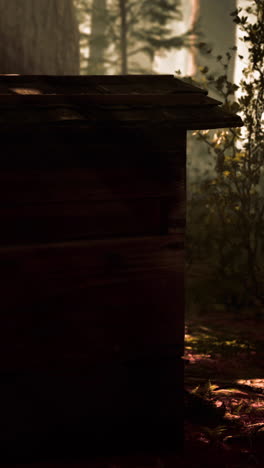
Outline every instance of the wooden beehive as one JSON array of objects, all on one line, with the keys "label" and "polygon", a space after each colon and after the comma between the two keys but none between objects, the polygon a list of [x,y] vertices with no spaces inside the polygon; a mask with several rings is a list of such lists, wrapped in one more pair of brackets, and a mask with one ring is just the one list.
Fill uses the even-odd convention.
[{"label": "wooden beehive", "polygon": [[1,141],[0,178],[0,263],[1,285],[0,348],[0,438],[2,456],[20,460],[64,455],[118,453],[140,450],[174,450],[183,440],[183,372],[182,359],[184,344],[184,258],[186,163],[186,130],[241,126],[241,119],[218,108],[219,102],[207,97],[206,92],[170,76],[88,76],[84,77],[20,76],[1,75],[0,80],[0,137]]}]

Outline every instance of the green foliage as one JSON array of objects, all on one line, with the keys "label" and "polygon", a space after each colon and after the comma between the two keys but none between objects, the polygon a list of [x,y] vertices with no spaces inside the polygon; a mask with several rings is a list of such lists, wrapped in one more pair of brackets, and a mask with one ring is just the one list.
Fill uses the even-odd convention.
[{"label": "green foliage", "polygon": [[242,399],[239,402],[232,405],[231,406],[231,413],[234,415],[238,416],[242,415],[249,414],[253,411],[253,409],[249,402],[246,401]]},{"label": "green foliage", "polygon": [[227,427],[223,425],[218,425],[217,427],[211,428],[204,426],[201,427],[201,431],[205,434],[206,438],[208,439],[210,444],[213,445],[217,444],[222,441],[223,437],[227,430]]},{"label": "green foliage", "polygon": [[[227,80],[227,71],[234,48],[226,53],[225,57],[219,56],[214,58],[223,66],[223,73],[215,78],[205,66],[200,71],[204,77],[203,86],[209,89],[217,89],[223,100],[222,108],[228,112],[239,112],[244,122],[244,129],[228,129],[213,131],[198,131],[193,133],[197,139],[206,143],[215,164],[216,178],[207,178],[192,187],[193,195],[187,207],[187,262],[189,267],[195,262],[209,261],[212,271],[210,292],[218,295],[217,302],[231,303],[235,307],[246,305],[256,305],[260,307],[264,304],[264,290],[263,286],[264,270],[264,198],[261,192],[261,184],[264,162],[263,116],[264,72],[264,0],[251,0],[251,6],[246,10],[254,16],[254,23],[244,16],[240,16],[241,9],[235,11],[232,15],[244,34],[243,40],[247,42],[249,47],[249,57],[247,66],[243,70],[243,77],[239,86]],[[235,93],[239,88],[242,96],[235,102]],[[203,291],[206,298],[208,285],[204,284]]]},{"label": "green foliage", "polygon": [[211,384],[210,379],[203,384],[198,385],[197,387],[193,389],[191,393],[192,393],[201,397],[204,398],[210,399],[213,395],[213,391],[219,386]]},{"label": "green foliage", "polygon": [[[103,12],[98,11],[98,15],[101,16],[103,26],[100,33],[97,37],[98,44],[104,47],[105,52],[103,59],[105,69],[118,74],[122,71],[122,62],[124,58],[122,54],[122,48],[126,50],[127,73],[140,73],[149,72],[152,66],[154,55],[157,50],[165,49],[167,50],[180,48],[189,43],[189,37],[192,32],[191,30],[181,36],[176,36],[171,25],[172,21],[179,21],[181,18],[181,0],[154,0],[151,2],[148,0],[111,0]],[[96,8],[96,0],[75,0],[75,2],[82,31],[81,40],[81,48],[89,46],[95,39],[87,29],[91,21],[92,8]],[[82,59],[83,63],[83,72],[90,73],[92,64],[83,55]],[[143,66],[138,63],[138,54],[145,54],[145,61],[146,65]],[[125,27],[121,20],[121,4],[123,5],[125,18]],[[85,31],[83,26],[87,26]]]},{"label": "green foliage", "polygon": [[[242,337],[239,338],[229,330],[219,333],[212,329],[208,329],[208,331],[198,330],[193,334],[188,334],[185,338],[185,348],[187,352],[193,353],[199,356],[208,355],[213,359],[221,357],[228,359],[238,358],[245,353],[250,353],[251,351],[255,351],[256,347],[255,343],[251,343],[246,339]],[[206,392],[206,387],[197,388],[197,392]]]}]

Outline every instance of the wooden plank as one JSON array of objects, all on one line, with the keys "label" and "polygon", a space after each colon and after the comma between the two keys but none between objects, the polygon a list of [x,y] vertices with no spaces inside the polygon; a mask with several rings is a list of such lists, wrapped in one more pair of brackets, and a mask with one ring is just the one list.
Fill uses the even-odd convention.
[{"label": "wooden plank", "polygon": [[157,347],[163,352],[165,347],[174,348],[175,352],[182,353],[183,348],[184,270],[184,252],[181,247],[183,238],[178,236],[166,236],[158,238],[128,239],[83,242],[33,246],[0,248],[0,275],[2,279],[0,343],[0,369],[18,368],[22,369],[28,365],[30,369],[55,367],[59,369],[72,367],[83,368],[89,363],[110,359],[116,359],[146,348]]},{"label": "wooden plank", "polygon": [[[174,128],[194,129],[242,126],[243,122],[238,116],[224,112],[221,108],[217,108],[220,102],[207,97],[207,92],[177,79],[172,76],[158,77],[122,77],[116,78],[110,77],[86,78],[84,88],[80,89],[81,81],[61,77],[52,81],[50,77],[36,79],[33,86],[26,87],[26,83],[35,81],[27,78],[22,87],[16,86],[20,81],[16,77],[3,79],[0,83],[0,89],[3,93],[0,97],[0,105],[7,106],[10,102],[12,106],[21,103],[22,107],[39,106],[43,103],[55,103],[82,106],[89,110],[88,115],[79,116],[77,111],[70,117],[60,116],[56,115],[55,120],[62,120],[61,125],[72,130],[74,119],[78,125],[92,121],[101,122],[110,121],[116,125],[120,122],[129,122],[134,125],[140,123],[149,124],[155,121],[161,125],[170,120]],[[15,118],[4,119],[0,128],[12,130],[33,125],[37,128],[46,122],[54,123],[54,116],[45,114],[44,108],[40,113],[39,119],[30,119],[30,111],[21,118],[19,123],[15,123]],[[152,117],[148,115],[144,116],[144,111],[138,116],[136,108],[122,112],[115,112],[114,107],[124,104],[134,106],[155,106],[161,110],[154,116],[155,109],[151,109]],[[105,106],[105,110],[100,116],[93,114],[90,108],[97,105]],[[114,114],[109,116],[106,111],[107,107]],[[75,92],[71,93],[75,85]],[[42,95],[43,91],[49,93]],[[4,106],[1,111],[5,112]],[[38,123],[33,123],[40,119]]]},{"label": "wooden plank", "polygon": [[[63,171],[3,171],[0,175],[1,184],[0,189],[1,200],[0,205],[0,217],[1,221],[0,244],[24,243],[58,241],[114,235],[165,234],[171,229],[181,227],[185,217],[185,184],[180,181],[168,181],[168,187],[160,180],[149,180],[149,174],[142,175],[142,171],[105,171],[89,170],[85,172],[80,170]],[[171,196],[167,197],[166,191],[170,186]],[[148,177],[148,183],[144,184],[144,177]],[[12,192],[8,189],[13,186]]]},{"label": "wooden plank", "polygon": [[[29,244],[33,242],[52,242],[86,238],[90,238],[114,235],[119,237],[123,235],[140,235],[162,234],[160,200],[154,198],[137,200],[129,199],[110,201],[67,202],[53,203],[48,201],[43,203],[17,203],[0,205],[1,228],[0,233],[0,244]],[[34,192],[31,197],[34,198]]]},{"label": "wooden plank", "polygon": [[67,92],[67,88],[71,90],[71,93],[80,93],[82,89],[99,93],[117,92],[124,89],[132,92],[138,88],[146,92],[155,91],[160,89],[164,92],[185,93],[199,93],[207,95],[207,91],[192,85],[171,75],[125,75],[121,76],[117,75],[91,76],[67,76],[29,75],[0,75],[0,88],[4,94],[13,94],[12,88],[22,87],[32,89],[36,88],[36,91],[43,92],[63,93]]},{"label": "wooden plank", "polygon": [[[17,302],[24,297],[28,297],[29,293],[32,300],[36,297],[40,300],[46,296],[48,290],[50,294],[64,293],[100,284],[126,283],[138,277],[144,278],[162,278],[163,274],[170,271],[174,273],[183,271],[183,247],[184,237],[180,235],[176,236],[163,236],[115,239],[57,243],[51,244],[37,244],[26,246],[14,246],[0,248],[0,275],[2,279],[3,293],[1,298],[3,307],[9,303]],[[16,297],[11,293],[14,283],[16,287]]]},{"label": "wooden plank", "polygon": [[[186,158],[186,130],[176,128],[164,119],[155,122],[152,118],[146,121],[136,122],[118,122],[113,120],[110,111],[109,115],[105,115],[104,121],[100,122],[96,118],[88,122],[69,122],[64,129],[63,125],[54,125],[43,124],[37,128],[34,134],[30,134],[31,140],[28,139],[28,135],[23,136],[23,132],[27,133],[25,127],[21,133],[17,125],[18,138],[20,143],[24,142],[26,151],[23,151],[24,147],[21,148],[25,158],[37,147],[40,151],[44,148],[50,149],[53,153],[53,160],[56,160],[58,151],[68,156],[73,153],[77,160],[82,159],[86,159],[90,160],[90,154],[96,150],[96,158],[103,159],[108,162],[109,158],[114,166],[116,162],[122,155],[123,163],[131,165],[132,161],[137,161],[137,166],[144,166],[146,160],[151,168],[150,162],[152,161],[154,165],[163,164],[169,159],[180,160]],[[8,147],[7,149],[12,150],[12,139],[7,139]],[[84,154],[79,154],[81,147]],[[1,128],[1,135],[4,135]],[[70,146],[67,151],[68,144]],[[173,140],[173,147],[171,144]]]},{"label": "wooden plank", "polygon": [[59,168],[27,170],[1,170],[0,175],[0,205],[4,206],[11,203],[23,204],[28,203],[49,203],[54,204],[63,202],[106,201],[112,201],[116,200],[169,197],[176,197],[184,183],[180,167],[172,169],[162,168],[108,168],[104,169],[88,168],[89,169],[75,167],[63,169]]},{"label": "wooden plank", "polygon": [[15,94],[0,94],[0,109],[12,107],[16,107],[16,113],[20,106],[29,106],[32,108],[42,106],[42,113],[44,107],[60,105],[67,106],[77,105],[79,109],[87,109],[87,106],[95,106],[99,105],[110,106],[122,105],[143,106],[147,105],[163,107],[196,107],[198,106],[205,109],[222,104],[222,102],[208,97],[200,92],[188,94],[186,93],[180,94],[171,92],[166,94],[148,93],[135,93],[131,94],[127,92],[120,94],[84,94],[80,93],[76,94],[67,94],[67,92],[63,94],[37,94],[32,90],[14,88]]},{"label": "wooden plank", "polygon": [[46,298],[30,300],[30,290],[26,291],[29,297],[24,297],[20,304],[14,304],[5,311],[4,306],[0,322],[0,371],[21,370],[38,370],[42,369],[69,372],[86,372],[87,366],[102,362],[131,359],[141,356],[180,356],[183,352],[184,327],[183,322],[184,300],[184,275],[179,273],[174,275],[164,274],[160,280],[133,280],[128,284],[105,286],[67,293],[53,297],[47,292]]},{"label": "wooden plank", "polygon": [[[124,168],[144,168],[150,170],[160,170],[170,172],[171,167],[186,166],[186,131],[173,128],[162,123],[162,132],[159,123],[137,126],[128,124],[115,126],[112,121],[100,125],[93,122],[84,125],[80,124],[65,127],[41,125],[33,132],[30,126],[24,127],[19,124],[15,130],[16,142],[13,138],[14,130],[0,128],[2,149],[0,165],[1,169],[22,170],[56,168],[110,168],[115,169]],[[16,150],[19,141],[19,151]]]},{"label": "wooden plank", "polygon": [[[23,128],[18,126],[16,130],[16,141],[12,138],[13,134],[0,128],[2,149],[0,167],[13,169],[53,168],[82,167],[113,168],[147,168],[151,170],[158,167],[163,170],[172,162],[176,166],[184,163],[186,156],[186,151],[185,131],[171,133],[171,129],[164,129],[164,132],[154,132],[155,128],[118,127],[110,124],[100,125],[71,125],[67,128],[41,125],[37,130],[32,133],[32,129]],[[16,150],[19,142],[19,151]]]}]

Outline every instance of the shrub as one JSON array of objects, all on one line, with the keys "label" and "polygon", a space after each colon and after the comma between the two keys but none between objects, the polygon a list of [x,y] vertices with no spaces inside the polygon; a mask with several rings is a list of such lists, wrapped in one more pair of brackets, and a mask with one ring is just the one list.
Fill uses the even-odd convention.
[{"label": "shrub", "polygon": [[[223,129],[215,131],[201,131],[193,132],[196,138],[205,142],[214,161],[216,176],[212,178],[207,177],[192,186],[192,195],[187,204],[187,265],[190,270],[195,262],[209,263],[212,273],[210,291],[205,280],[202,287],[203,297],[212,302],[212,294],[216,302],[229,303],[235,306],[252,305],[262,306],[264,299],[263,279],[264,275],[264,199],[262,191],[262,181],[264,161],[263,119],[264,105],[264,0],[250,0],[250,6],[244,10],[254,18],[253,23],[248,16],[242,16],[242,8],[236,9],[231,15],[244,34],[243,39],[248,45],[249,54],[247,66],[243,70],[243,78],[238,86],[228,81],[227,72],[232,53],[236,51],[235,46],[223,56],[214,57],[223,66],[223,74],[217,77],[213,76],[207,67],[200,70],[204,78],[203,83],[209,89],[216,88],[223,98],[223,110],[240,113],[244,123],[244,129]],[[241,97],[235,102],[235,92],[240,89]],[[194,287],[191,282],[190,293]]]}]

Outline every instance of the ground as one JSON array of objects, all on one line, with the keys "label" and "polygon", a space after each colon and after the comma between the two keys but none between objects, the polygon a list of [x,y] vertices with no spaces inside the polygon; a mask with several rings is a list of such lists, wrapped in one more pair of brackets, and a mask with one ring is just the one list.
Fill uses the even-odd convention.
[{"label": "ground", "polygon": [[[206,415],[207,410],[196,408],[186,422],[186,447],[190,447],[193,453],[197,453],[196,461],[190,465],[194,468],[202,466],[220,466],[228,468],[259,466],[264,467],[264,456],[262,448],[264,443],[264,370],[263,366],[264,350],[263,342],[264,320],[256,317],[252,311],[242,312],[227,312],[224,308],[215,311],[213,307],[211,313],[204,315],[189,314],[186,321],[185,382],[186,388],[195,395],[205,398],[217,410]],[[207,462],[202,459],[207,458]]]}]

